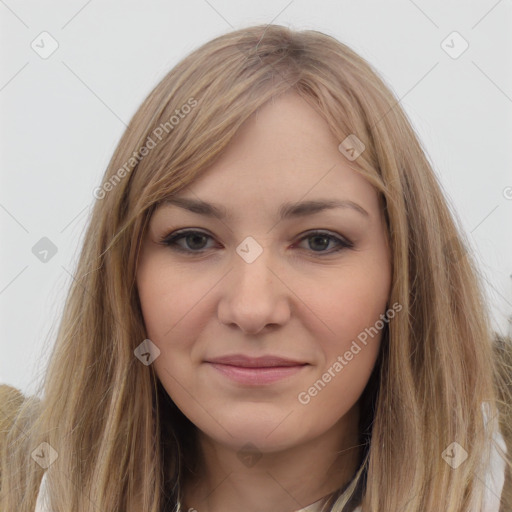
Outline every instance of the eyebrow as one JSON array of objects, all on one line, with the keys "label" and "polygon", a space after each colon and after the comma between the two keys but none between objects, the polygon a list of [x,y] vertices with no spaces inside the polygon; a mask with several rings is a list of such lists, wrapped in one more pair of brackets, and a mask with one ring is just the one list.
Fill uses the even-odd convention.
[{"label": "eyebrow", "polygon": [[[326,199],[313,200],[293,203],[291,202],[283,203],[278,211],[278,219],[283,220],[298,217],[302,217],[315,214],[327,210],[339,208],[348,208],[359,213],[368,219],[370,217],[369,213],[360,205],[350,200]],[[198,214],[222,220],[231,218],[231,215],[225,207],[219,204],[213,204],[197,199],[177,197],[163,199],[163,204],[170,205],[174,205],[192,212]]]}]

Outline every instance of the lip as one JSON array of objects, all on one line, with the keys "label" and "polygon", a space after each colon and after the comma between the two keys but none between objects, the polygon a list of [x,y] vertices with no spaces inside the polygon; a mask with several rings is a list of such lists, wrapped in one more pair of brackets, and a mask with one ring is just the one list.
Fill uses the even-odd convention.
[{"label": "lip", "polygon": [[257,357],[252,357],[241,354],[234,354],[208,359],[206,362],[240,367],[253,368],[284,367],[304,365],[308,363],[278,356],[269,355]]},{"label": "lip", "polygon": [[250,385],[262,385],[269,384],[283,380],[296,374],[309,364],[306,363],[276,356],[249,357],[244,355],[237,354],[235,355],[226,356],[210,359],[205,361],[224,376],[238,383]]}]

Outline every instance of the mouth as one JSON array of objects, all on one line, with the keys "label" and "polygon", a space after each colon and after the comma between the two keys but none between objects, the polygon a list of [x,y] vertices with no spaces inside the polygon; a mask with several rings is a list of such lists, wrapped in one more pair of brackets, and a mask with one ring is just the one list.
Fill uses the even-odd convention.
[{"label": "mouth", "polygon": [[241,384],[250,385],[266,385],[286,379],[295,375],[310,364],[290,359],[274,356],[266,356],[255,358],[248,357],[243,355],[234,355],[211,359],[204,361],[222,375],[230,380]]}]

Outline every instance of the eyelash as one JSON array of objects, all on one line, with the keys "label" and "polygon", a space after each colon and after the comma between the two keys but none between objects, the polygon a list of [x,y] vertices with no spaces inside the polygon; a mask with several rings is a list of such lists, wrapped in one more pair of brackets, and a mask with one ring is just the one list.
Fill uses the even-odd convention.
[{"label": "eyelash", "polygon": [[[183,231],[176,231],[161,238],[159,243],[168,247],[172,250],[184,253],[199,255],[204,253],[209,249],[195,250],[197,251],[184,249],[177,245],[177,241],[187,237],[188,235],[195,234],[203,235],[210,238],[214,238],[206,233],[196,230],[185,230]],[[311,232],[299,239],[299,242],[306,239],[320,236],[335,240],[338,244],[338,248],[328,251],[310,251],[322,257],[336,253],[344,249],[349,249],[353,248],[353,243],[347,240],[328,233],[328,232],[316,230]]]}]

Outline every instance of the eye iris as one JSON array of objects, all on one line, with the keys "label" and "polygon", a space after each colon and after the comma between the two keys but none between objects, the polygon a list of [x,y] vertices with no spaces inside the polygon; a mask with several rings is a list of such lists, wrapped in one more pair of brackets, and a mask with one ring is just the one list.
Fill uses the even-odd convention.
[{"label": "eye iris", "polygon": [[[186,241],[188,246],[193,249],[199,249],[199,250],[203,248],[204,244],[199,247],[195,246],[194,241],[201,240],[202,239],[203,243],[206,239],[206,236],[202,234],[198,233],[192,233],[187,235],[186,236]],[[189,244],[190,240],[192,240],[193,242]]]},{"label": "eye iris", "polygon": [[[328,246],[330,240],[329,236],[325,235],[315,235],[311,237],[310,236],[310,240],[317,240],[319,239],[323,241],[325,243],[323,244],[319,244],[323,246],[319,248],[321,249],[319,250],[325,249],[325,247],[324,245]],[[313,249],[314,249],[315,243],[310,243],[310,247]]]}]

